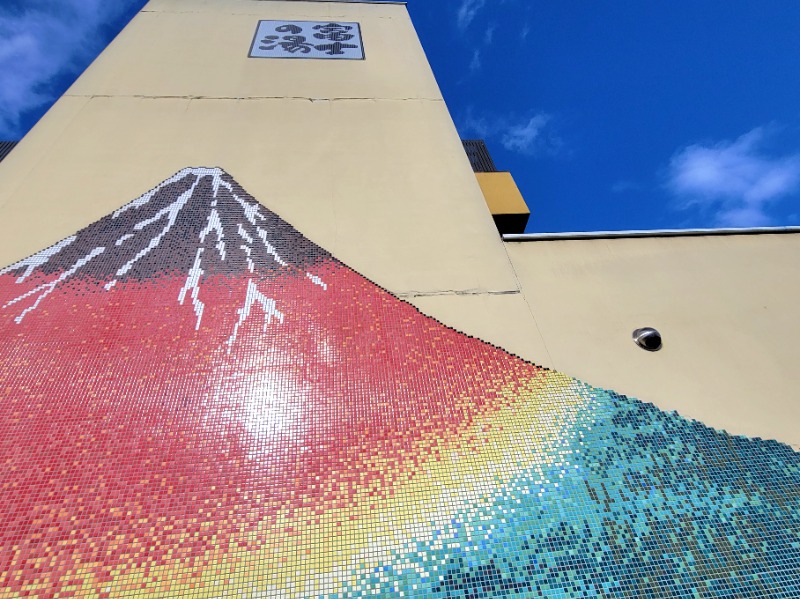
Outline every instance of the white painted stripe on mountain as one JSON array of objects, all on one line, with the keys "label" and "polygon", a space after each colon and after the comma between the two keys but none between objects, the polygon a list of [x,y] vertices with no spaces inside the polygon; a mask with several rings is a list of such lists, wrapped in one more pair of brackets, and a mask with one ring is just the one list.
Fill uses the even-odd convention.
[{"label": "white painted stripe on mountain", "polygon": [[77,237],[71,236],[33,255],[0,270],[0,275],[25,267],[26,271],[15,281],[21,283],[38,267],[42,266],[48,262],[50,258],[75,241]]},{"label": "white painted stripe on mountain", "polygon": [[225,248],[223,226],[218,211],[213,207],[208,217],[208,224],[200,233],[200,239],[201,243],[205,242],[206,237],[212,232],[217,233],[217,242],[216,246],[223,261],[225,260]]},{"label": "white painted stripe on mountain", "polygon": [[323,289],[327,291],[327,285],[321,278],[317,276],[307,272],[306,277],[311,280],[314,284],[319,286],[323,288]]},{"label": "white painted stripe on mountain", "polygon": [[255,265],[251,258],[252,248],[245,245],[241,245],[240,248],[246,253],[247,259],[248,269],[250,273],[254,273]]},{"label": "white painted stripe on mountain", "polygon": [[215,198],[217,197],[218,191],[221,186],[228,190],[232,195],[235,195],[233,191],[232,186],[222,178],[223,171],[218,168],[213,169],[206,169],[213,172],[207,173],[212,176],[213,196]]},{"label": "white painted stripe on mountain", "polygon": [[178,215],[193,194],[203,176],[198,176],[191,188],[186,191],[174,202],[160,211],[153,217],[144,220],[134,225],[134,229],[141,231],[147,226],[162,219],[163,217],[167,216],[167,222],[162,231],[150,241],[147,247],[138,252],[136,256],[124,264],[116,273],[117,277],[123,276],[142,258],[148,254],[157,247],[163,238],[176,222]]},{"label": "white painted stripe on mountain", "polygon": [[201,170],[199,169],[185,168],[180,171],[171,177],[162,182],[153,189],[144,194],[138,198],[124,205],[115,211],[112,215],[112,219],[115,219],[128,210],[132,208],[138,208],[146,204],[163,188],[171,184],[179,181],[192,174],[194,170]]},{"label": "white painted stripe on mountain", "polygon": [[186,293],[191,290],[192,301],[197,320],[195,330],[199,330],[204,310],[204,303],[199,299],[200,285],[200,280],[204,272],[201,266],[201,258],[205,248],[198,248],[194,263],[188,274],[187,279],[179,294],[179,304],[184,305]]},{"label": "white painted stripe on mountain", "polygon": [[265,314],[263,331],[266,331],[267,326],[275,316],[282,324],[284,319],[284,314],[278,310],[275,300],[267,297],[258,290],[252,279],[249,279],[245,298],[245,302],[242,308],[238,309],[239,318],[230,337],[226,342],[228,346],[228,353],[230,353],[233,344],[237,337],[239,328],[247,319],[254,304],[258,303],[262,308]]},{"label": "white painted stripe on mountain", "polygon": [[247,232],[243,227],[241,223],[238,223],[238,232],[239,236],[250,244],[254,242],[253,238]]},{"label": "white painted stripe on mountain", "polygon": [[233,192],[231,192],[234,198],[242,208],[247,219],[252,225],[257,226],[256,217],[263,221],[265,218],[259,211],[260,205],[246,202]]},{"label": "white painted stripe on mountain", "polygon": [[59,284],[73,275],[90,261],[105,251],[106,247],[98,247],[78,261],[68,270],[64,272],[55,280],[37,287],[7,302],[2,308],[6,308],[26,298],[41,292],[34,304],[23,310],[21,314],[14,319],[18,325],[28,313],[36,309],[41,301],[51,293]]},{"label": "white painted stripe on mountain", "polygon": [[133,238],[135,236],[132,234],[125,234],[115,242],[116,247],[120,247],[123,243],[129,239]]},{"label": "white painted stripe on mountain", "polygon": [[119,208],[113,213],[112,218],[117,218],[123,213],[132,208],[138,208],[148,203],[160,190],[169,185],[177,182],[185,178],[190,175],[193,175],[200,179],[205,176],[211,176],[214,189],[214,197],[216,197],[219,186],[223,186],[233,193],[232,186],[222,179],[223,170],[217,167],[212,168],[200,167],[189,167],[181,170],[171,177],[162,182],[157,186],[143,195]]},{"label": "white painted stripe on mountain", "polygon": [[278,262],[282,266],[286,266],[289,264],[282,259],[275,249],[267,239],[267,232],[259,227],[257,227],[257,233],[260,238],[265,246],[267,250],[268,254],[272,255],[276,262]]}]

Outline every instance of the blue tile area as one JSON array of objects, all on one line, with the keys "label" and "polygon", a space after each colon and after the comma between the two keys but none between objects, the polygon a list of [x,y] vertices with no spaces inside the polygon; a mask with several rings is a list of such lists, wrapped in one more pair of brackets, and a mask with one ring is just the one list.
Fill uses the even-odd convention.
[{"label": "blue tile area", "polygon": [[[588,409],[579,415],[569,440],[553,458],[568,467],[550,467],[539,472],[525,471],[508,486],[493,491],[491,508],[458,515],[432,542],[421,543],[405,556],[423,569],[424,575],[396,577],[404,596],[475,599],[502,597],[800,597],[800,455],[778,442],[732,436],[624,396],[583,386]],[[371,584],[386,590],[394,586],[375,577]],[[472,534],[465,533],[465,523],[471,523]],[[403,596],[383,590],[386,596]]]}]

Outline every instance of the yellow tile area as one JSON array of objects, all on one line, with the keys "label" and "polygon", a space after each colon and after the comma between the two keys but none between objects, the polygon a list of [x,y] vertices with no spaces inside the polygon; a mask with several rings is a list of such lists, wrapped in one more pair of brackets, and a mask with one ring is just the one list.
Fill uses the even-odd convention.
[{"label": "yellow tile area", "polygon": [[[583,399],[572,390],[573,380],[556,372],[544,371],[538,376],[505,384],[494,406],[482,414],[476,413],[472,423],[455,436],[440,437],[433,433],[426,434],[401,465],[369,464],[366,470],[384,466],[396,472],[392,485],[385,489],[360,488],[347,506],[325,508],[313,505],[264,517],[260,523],[204,556],[192,569],[179,558],[165,566],[114,571],[110,581],[103,583],[85,576],[93,564],[79,566],[67,576],[73,583],[61,589],[64,595],[89,599],[142,597],[214,599],[226,596],[255,596],[297,598],[341,592],[358,588],[360,578],[381,565],[392,564],[397,571],[405,565],[397,560],[414,551],[415,544],[434,541],[432,530],[445,527],[455,514],[488,507],[494,502],[492,491],[508,483],[510,475],[553,461],[560,443],[573,423],[568,415],[576,413]],[[247,520],[257,521],[270,491],[266,488],[262,494],[253,494],[241,509],[251,512]],[[21,594],[0,593],[1,599],[17,599],[37,591],[28,587]],[[241,548],[243,542],[261,547],[256,551]],[[467,405],[472,398],[455,398],[455,404]],[[207,523],[209,534],[213,535],[213,523]],[[417,567],[411,562],[404,566],[410,569]]]},{"label": "yellow tile area", "polygon": [[479,172],[475,174],[490,211],[492,215],[509,214],[530,214],[530,211],[510,172]]}]

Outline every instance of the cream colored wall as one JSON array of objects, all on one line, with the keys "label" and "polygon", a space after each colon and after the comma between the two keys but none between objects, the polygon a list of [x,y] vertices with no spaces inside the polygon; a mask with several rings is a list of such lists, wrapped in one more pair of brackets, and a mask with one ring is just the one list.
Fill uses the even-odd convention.
[{"label": "cream colored wall", "polygon": [[[222,166],[255,197],[360,272],[402,295],[515,291],[514,275],[404,5],[394,4],[237,0],[152,0],[0,166],[0,263],[9,264],[63,238],[141,194],[185,166]],[[258,20],[354,20],[361,24],[366,61],[247,58]]]},{"label": "cream colored wall", "polygon": [[[506,244],[526,299],[542,337],[531,336],[530,345],[522,347],[513,328],[498,329],[491,338],[500,345],[512,344],[524,357],[547,365],[597,386],[613,389],[734,433],[780,439],[800,449],[800,318],[797,311],[800,294],[800,234],[527,242]],[[637,347],[631,339],[632,330],[645,326],[655,327],[663,334],[664,348],[652,354]]]}]

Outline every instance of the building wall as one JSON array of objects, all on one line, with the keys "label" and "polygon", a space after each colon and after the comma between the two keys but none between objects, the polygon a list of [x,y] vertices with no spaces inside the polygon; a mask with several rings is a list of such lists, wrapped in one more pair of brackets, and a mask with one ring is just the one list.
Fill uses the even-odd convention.
[{"label": "building wall", "polygon": [[[0,262],[9,263],[61,239],[149,189],[179,169],[189,166],[217,166],[227,169],[246,189],[313,239],[374,280],[401,294],[514,290],[516,282],[455,129],[404,5],[369,3],[153,0],[75,83],[0,167]],[[367,60],[277,60],[247,58],[259,19],[360,21]]]},{"label": "building wall", "polygon": [[[784,234],[521,242],[505,244],[519,283],[519,294],[417,298],[414,303],[450,325],[475,334],[526,359],[596,385],[629,395],[733,433],[777,439],[800,448],[796,423],[800,420],[800,372],[797,368],[800,325],[795,306],[800,287],[800,234]],[[664,335],[664,349],[655,353],[646,352],[634,344],[631,332],[645,325],[657,328]]]},{"label": "building wall", "polygon": [[[774,441],[731,436],[619,394],[627,393],[722,428],[797,443],[794,357],[797,235],[502,244],[403,6],[367,3],[153,0],[0,167],[0,454],[4,473],[0,502],[10,516],[0,520],[0,597],[300,597],[601,596],[725,595],[798,596],[800,454]],[[246,58],[258,19],[359,21],[364,38],[366,61],[268,60]],[[630,331],[647,324],[664,333],[664,351],[651,355],[633,346]]]},{"label": "building wall", "polygon": [[[187,166],[221,166],[259,200],[359,272],[448,325],[501,346],[529,360],[736,432],[800,443],[792,424],[798,418],[796,355],[791,342],[799,332],[791,301],[797,294],[798,236],[771,236],[501,243],[404,5],[396,4],[309,2],[152,0],[0,166],[0,264],[11,263],[72,234]],[[271,60],[247,58],[258,19],[361,21],[367,61]],[[645,324],[664,329],[664,351],[649,355],[632,344],[630,331]]]},{"label": "building wall", "polygon": [[[733,433],[779,439],[800,448],[800,436],[796,424],[800,419],[798,348],[800,325],[795,306],[800,289],[800,234],[562,241],[509,243],[507,247],[526,299],[545,344],[551,367],[596,385],[614,389]],[[646,352],[632,342],[631,331],[644,326],[656,327],[662,334],[665,346],[657,353]],[[530,349],[517,346],[525,357],[535,361],[539,343],[532,343]]]}]

